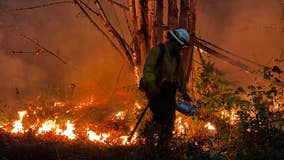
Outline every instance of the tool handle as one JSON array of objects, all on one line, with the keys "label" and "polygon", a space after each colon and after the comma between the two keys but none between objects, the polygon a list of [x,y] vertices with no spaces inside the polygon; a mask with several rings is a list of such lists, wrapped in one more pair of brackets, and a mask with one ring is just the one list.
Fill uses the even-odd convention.
[{"label": "tool handle", "polygon": [[128,138],[128,142],[131,142],[133,136],[137,129],[143,118],[146,113],[146,112],[150,106],[149,104],[148,104],[141,114],[134,128],[131,130],[130,135]]}]

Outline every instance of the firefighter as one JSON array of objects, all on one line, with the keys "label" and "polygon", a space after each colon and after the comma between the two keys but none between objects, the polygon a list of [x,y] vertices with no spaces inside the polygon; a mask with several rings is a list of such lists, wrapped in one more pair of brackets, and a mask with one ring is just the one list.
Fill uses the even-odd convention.
[{"label": "firefighter", "polygon": [[[169,146],[171,138],[172,139],[175,120],[176,96],[177,89],[181,94],[183,99],[187,101],[192,101],[187,92],[186,84],[185,80],[182,60],[180,54],[182,48],[188,47],[189,38],[189,34],[186,30],[181,28],[182,29],[169,30],[167,34],[168,39],[166,42],[153,47],[147,58],[144,66],[143,75],[141,82],[148,99],[149,105],[152,112],[152,121],[147,124],[143,132],[144,136],[146,137],[146,141],[155,141],[153,137],[155,132],[158,138],[157,143],[158,148],[164,148]],[[149,131],[153,126],[155,131],[154,133]]]}]

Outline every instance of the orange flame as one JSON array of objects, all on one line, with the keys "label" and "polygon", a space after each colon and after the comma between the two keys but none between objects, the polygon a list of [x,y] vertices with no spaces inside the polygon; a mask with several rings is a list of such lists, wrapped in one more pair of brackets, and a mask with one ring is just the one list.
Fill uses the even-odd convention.
[{"label": "orange flame", "polygon": [[[66,130],[65,130],[60,134],[64,136],[65,136],[69,139],[72,140],[76,139],[76,133],[75,135],[73,131],[75,130],[74,125],[74,124],[70,122],[70,121],[69,119],[66,123]],[[57,130],[57,133],[60,133],[61,130]]]},{"label": "orange flame", "polygon": [[217,129],[210,123],[212,122],[208,122],[204,127],[208,129],[213,131]]},{"label": "orange flame", "polygon": [[16,120],[13,125],[13,129],[12,129],[11,133],[24,133],[25,131],[23,130],[23,126],[22,122],[23,118],[27,113],[27,111],[20,111],[18,112],[19,118],[19,120]]}]

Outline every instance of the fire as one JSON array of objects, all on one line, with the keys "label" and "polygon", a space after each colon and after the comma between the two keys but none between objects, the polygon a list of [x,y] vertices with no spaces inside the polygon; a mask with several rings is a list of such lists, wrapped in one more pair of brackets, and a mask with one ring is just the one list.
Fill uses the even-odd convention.
[{"label": "fire", "polygon": [[137,133],[135,132],[130,142],[128,142],[128,140],[129,136],[122,136],[119,138],[123,141],[121,143],[122,145],[126,145],[135,144],[137,141]]},{"label": "fire", "polygon": [[63,102],[54,102],[54,105],[52,106],[57,107],[64,107],[65,105],[65,103]]},{"label": "fire", "polygon": [[[65,136],[69,139],[72,140],[76,139],[76,134],[74,134],[74,130],[75,130],[74,126],[76,126],[74,124],[70,122],[70,121],[69,119],[66,123],[66,130],[61,133],[61,135]],[[60,130],[58,130],[56,131],[60,133]]]},{"label": "fire", "polygon": [[96,132],[90,131],[92,130],[87,129],[87,134],[90,141],[94,141],[106,144],[108,139],[109,139],[110,135],[111,134],[106,133],[98,134]]},{"label": "fire", "polygon": [[42,122],[42,126],[38,129],[38,134],[42,134],[54,131],[55,130],[59,129],[59,125],[57,125],[55,120],[49,120],[45,121],[43,124]]},{"label": "fire", "polygon": [[229,118],[229,123],[232,125],[236,124],[238,122],[239,118],[238,114],[237,116],[237,112],[238,110],[236,109],[232,109],[230,112],[226,110],[221,111],[221,117],[224,118]]},{"label": "fire", "polygon": [[27,114],[27,111],[19,111],[18,114],[19,116],[19,120],[16,120],[13,125],[13,129],[12,129],[11,133],[24,133],[22,121],[24,116]]},{"label": "fire", "polygon": [[182,122],[182,118],[180,115],[176,120],[176,128],[174,132],[175,133],[178,135],[186,134],[185,133],[185,126],[184,125],[188,123],[183,124]]},{"label": "fire", "polygon": [[136,101],[135,100],[135,105],[139,111],[141,108],[142,108],[140,104]]},{"label": "fire", "polygon": [[204,127],[208,129],[213,131],[217,129],[210,123],[212,122],[208,122]]},{"label": "fire", "polygon": [[136,78],[136,82],[138,86],[139,84],[140,79],[138,67],[136,65],[134,68]]},{"label": "fire", "polygon": [[116,119],[119,120],[124,120],[126,115],[125,112],[121,111],[119,111],[116,115]]}]

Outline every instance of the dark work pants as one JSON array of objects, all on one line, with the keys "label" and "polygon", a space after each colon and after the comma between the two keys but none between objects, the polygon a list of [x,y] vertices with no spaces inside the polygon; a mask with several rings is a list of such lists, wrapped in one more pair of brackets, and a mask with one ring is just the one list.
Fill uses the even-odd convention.
[{"label": "dark work pants", "polygon": [[175,97],[176,93],[176,87],[172,87],[172,85],[165,85],[161,90],[161,94],[153,98],[149,99],[149,102],[150,108],[152,112],[152,122],[154,123],[153,128],[158,135],[158,142],[157,142],[159,147],[168,147],[171,139],[172,139],[175,121],[175,115],[176,101]]}]

